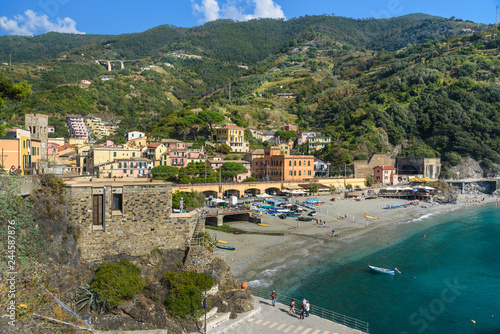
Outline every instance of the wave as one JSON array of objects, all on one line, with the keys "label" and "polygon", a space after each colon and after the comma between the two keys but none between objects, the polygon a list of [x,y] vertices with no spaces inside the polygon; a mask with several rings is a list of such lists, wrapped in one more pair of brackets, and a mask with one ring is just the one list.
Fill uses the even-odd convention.
[{"label": "wave", "polygon": [[253,281],[248,281],[247,283],[249,287],[260,287],[265,288],[270,286],[274,283],[270,280],[251,280]]},{"label": "wave", "polygon": [[418,218],[414,219],[411,221],[409,222],[415,222],[430,218],[432,216],[436,214],[434,213],[430,213],[425,215],[424,215]]},{"label": "wave", "polygon": [[278,275],[278,271],[284,269],[286,266],[286,264],[279,266],[273,269],[267,269],[260,273],[255,276],[260,277],[262,276],[265,277],[271,277],[276,275],[277,273]]}]

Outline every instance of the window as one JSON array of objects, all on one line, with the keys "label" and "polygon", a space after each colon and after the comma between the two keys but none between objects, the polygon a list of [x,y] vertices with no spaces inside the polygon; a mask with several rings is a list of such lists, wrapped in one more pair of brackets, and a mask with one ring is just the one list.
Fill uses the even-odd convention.
[{"label": "window", "polygon": [[103,225],[104,210],[103,209],[103,196],[104,195],[101,194],[97,195],[93,195],[93,211],[92,209],[93,215],[93,225]]},{"label": "window", "polygon": [[132,152],[132,157],[135,157],[135,152]]},{"label": "window", "polygon": [[291,159],[289,162],[289,166],[293,165],[292,164]]},{"label": "window", "polygon": [[310,162],[312,161],[308,161],[308,166],[310,166]]},{"label": "window", "polygon": [[292,176],[292,171],[289,171],[289,176]]},{"label": "window", "polygon": [[294,166],[298,165],[297,164],[297,161],[294,161]]},{"label": "window", "polygon": [[113,152],[113,157],[116,157],[117,156],[117,152]]},{"label": "window", "polygon": [[122,164],[123,163],[119,162],[118,168],[122,168]]},{"label": "window", "polygon": [[123,207],[122,204],[122,194],[115,194],[117,193],[113,194],[113,205],[112,209],[122,211]]},{"label": "window", "polygon": [[308,176],[311,176],[311,171],[309,170],[308,172]]},{"label": "window", "polygon": [[301,166],[301,161],[299,161],[299,166]]},{"label": "window", "polygon": [[85,164],[87,163],[87,159],[85,157],[83,160],[84,165]]},{"label": "window", "polygon": [[299,169],[299,176],[301,176],[301,171]]}]

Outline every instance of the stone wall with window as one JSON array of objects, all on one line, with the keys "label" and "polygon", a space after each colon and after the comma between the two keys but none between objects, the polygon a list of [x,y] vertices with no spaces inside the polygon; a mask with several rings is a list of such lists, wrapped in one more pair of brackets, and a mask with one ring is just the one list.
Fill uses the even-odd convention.
[{"label": "stone wall with window", "polygon": [[80,230],[78,242],[82,258],[87,261],[99,260],[108,255],[124,253],[136,256],[148,253],[155,248],[166,249],[184,248],[187,242],[193,235],[199,216],[198,211],[182,214],[172,214],[172,192],[170,183],[137,181],[79,182],[74,181],[65,183],[66,199],[69,209],[68,220],[77,224]]}]

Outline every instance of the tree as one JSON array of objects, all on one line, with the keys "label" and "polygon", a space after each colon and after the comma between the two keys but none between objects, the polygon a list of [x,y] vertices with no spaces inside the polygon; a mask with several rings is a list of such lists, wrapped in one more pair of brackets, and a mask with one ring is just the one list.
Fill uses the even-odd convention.
[{"label": "tree", "polygon": [[174,181],[180,170],[176,167],[168,166],[157,166],[153,168],[152,167],[151,174],[153,179],[156,180],[167,180]]},{"label": "tree", "polygon": [[329,189],[331,193],[335,193],[337,190],[336,186],[335,185],[331,185],[330,184]]},{"label": "tree", "polygon": [[318,192],[320,188],[320,187],[319,183],[315,182],[310,182],[312,183],[309,183],[307,188],[309,192],[313,194]]},{"label": "tree", "polygon": [[374,183],[374,181],[372,177],[371,176],[367,176],[365,179],[365,186],[368,187],[372,187]]},{"label": "tree", "polygon": [[211,134],[213,131],[213,125],[216,124],[220,123],[225,120],[225,117],[221,114],[215,111],[211,110],[203,110],[197,115],[209,126]]},{"label": "tree", "polygon": [[297,133],[298,132],[292,131],[279,130],[275,132],[275,134],[286,140],[291,140],[289,139],[295,138],[298,136]]},{"label": "tree", "polygon": [[178,178],[181,183],[216,183],[218,179],[218,175],[212,168],[210,165],[203,162],[191,162],[185,167],[179,169]]},{"label": "tree", "polygon": [[234,180],[237,175],[248,172],[248,171],[242,164],[234,162],[226,162],[220,167],[221,169],[221,177],[225,179],[230,179]]},{"label": "tree", "polygon": [[230,146],[224,143],[217,145],[217,151],[220,153],[225,154],[229,154],[232,150]]},{"label": "tree", "polygon": [[347,184],[346,187],[346,189],[350,190],[353,189],[353,185],[351,184]]}]

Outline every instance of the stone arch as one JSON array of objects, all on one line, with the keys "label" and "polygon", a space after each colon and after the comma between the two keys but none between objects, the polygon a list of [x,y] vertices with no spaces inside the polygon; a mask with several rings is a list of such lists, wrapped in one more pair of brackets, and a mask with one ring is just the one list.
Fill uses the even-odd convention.
[{"label": "stone arch", "polygon": [[269,194],[270,195],[277,195],[281,192],[280,188],[272,187],[270,187],[265,189],[265,193]]},{"label": "stone arch", "polygon": [[223,197],[227,197],[234,196],[240,197],[240,191],[236,189],[228,189],[223,192]]},{"label": "stone arch", "polygon": [[407,164],[398,168],[398,173],[404,175],[415,175],[419,174],[418,170],[415,166],[408,164]]},{"label": "stone arch", "polygon": [[260,195],[261,191],[260,189],[256,188],[250,188],[245,190],[245,194],[247,194],[251,196],[253,196]]},{"label": "stone arch", "polygon": [[212,198],[217,198],[218,194],[216,191],[208,190],[202,192],[206,198],[210,198],[208,197],[212,196]]}]

